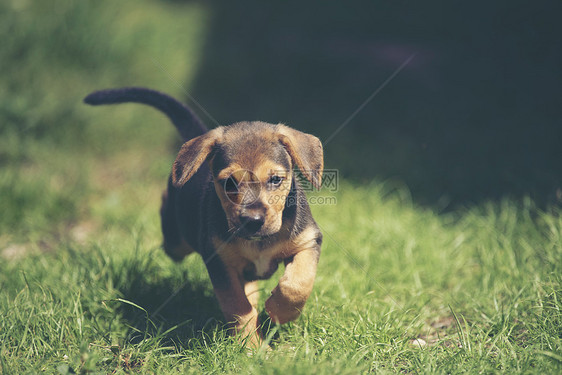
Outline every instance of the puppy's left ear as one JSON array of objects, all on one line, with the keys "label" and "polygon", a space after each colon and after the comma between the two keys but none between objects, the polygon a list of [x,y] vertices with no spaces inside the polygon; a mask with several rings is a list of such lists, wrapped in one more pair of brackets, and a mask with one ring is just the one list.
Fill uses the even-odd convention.
[{"label": "puppy's left ear", "polygon": [[319,189],[322,183],[323,161],[323,150],[321,142],[317,137],[296,130],[280,124],[278,127],[279,141],[285,148],[293,161],[307,180],[312,183],[315,188]]}]

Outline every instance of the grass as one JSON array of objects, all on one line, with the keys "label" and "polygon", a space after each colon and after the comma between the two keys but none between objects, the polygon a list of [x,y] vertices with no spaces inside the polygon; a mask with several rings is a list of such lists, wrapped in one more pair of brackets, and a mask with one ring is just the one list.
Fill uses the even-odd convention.
[{"label": "grass", "polygon": [[[562,366],[562,218],[559,206],[537,208],[531,199],[504,199],[444,212],[415,204],[406,188],[384,179],[360,186],[343,180],[334,196],[338,204],[312,206],[325,238],[316,284],[302,316],[294,323],[268,329],[273,350],[251,352],[225,334],[224,324],[201,258],[193,256],[176,265],[162,251],[157,207],[178,143],[173,130],[162,116],[139,106],[88,109],[79,102],[91,89],[139,83],[181,96],[181,90],[168,74],[189,87],[196,71],[209,11],[204,5],[178,2],[127,1],[117,5],[56,0],[54,16],[42,19],[44,5],[18,1],[1,2],[0,28],[11,36],[1,50],[0,95],[0,373],[324,373],[389,372],[428,373],[560,373]],[[262,304],[283,270],[262,284]],[[166,62],[165,71],[145,56]],[[153,20],[164,17],[172,21],[162,24]]]},{"label": "grass", "polygon": [[[523,372],[552,373],[560,370],[562,313],[561,309],[562,221],[558,213],[542,213],[531,206],[507,201],[444,216],[416,207],[379,183],[369,187],[344,186],[337,194],[337,207],[314,207],[315,214],[326,235],[316,286],[300,320],[274,330],[273,352],[261,352],[249,357],[242,346],[224,335],[223,323],[201,260],[195,256],[180,265],[173,264],[158,248],[158,224],[155,212],[139,210],[136,222],[129,222],[131,233],[110,228],[93,231],[85,243],[72,238],[56,242],[56,250],[32,252],[21,258],[3,262],[0,269],[1,352],[3,373],[39,372],[65,368],[83,372],[226,372],[309,373],[374,371],[391,372]],[[262,301],[274,285],[279,273],[263,285]],[[177,290],[177,294],[157,314],[153,314]]]}]

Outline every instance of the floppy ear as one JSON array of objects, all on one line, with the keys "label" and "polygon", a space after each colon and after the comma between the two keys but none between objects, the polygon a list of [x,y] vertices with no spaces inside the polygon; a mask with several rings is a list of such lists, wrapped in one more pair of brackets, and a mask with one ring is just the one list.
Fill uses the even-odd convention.
[{"label": "floppy ear", "polygon": [[279,141],[285,148],[293,161],[307,180],[312,183],[315,188],[319,189],[322,183],[323,161],[323,151],[321,141],[316,137],[296,130],[280,124],[278,125]]},{"label": "floppy ear", "polygon": [[216,128],[198,137],[191,139],[183,144],[177,156],[172,168],[172,182],[174,186],[178,188],[183,186],[197,171],[203,163],[209,156],[212,152],[222,132],[217,128]]}]

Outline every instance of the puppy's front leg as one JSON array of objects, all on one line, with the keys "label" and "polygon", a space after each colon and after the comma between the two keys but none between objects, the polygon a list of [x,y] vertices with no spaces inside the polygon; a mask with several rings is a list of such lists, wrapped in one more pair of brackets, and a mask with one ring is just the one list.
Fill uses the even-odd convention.
[{"label": "puppy's front leg", "polygon": [[313,288],[320,251],[320,246],[304,250],[296,254],[286,265],[285,271],[278,284],[265,304],[266,310],[274,322],[281,324],[294,320],[299,316]]},{"label": "puppy's front leg", "polygon": [[220,256],[215,256],[211,261],[207,263],[207,267],[219,304],[227,322],[232,326],[233,333],[239,335],[243,339],[247,337],[252,345],[259,345],[260,341],[259,333],[257,332],[258,322],[258,313],[256,307],[251,304],[247,297],[244,283],[234,268],[230,267],[221,261]]},{"label": "puppy's front leg", "polygon": [[245,293],[249,301],[253,308],[257,309],[257,307],[259,300],[259,289],[258,282],[256,281],[245,281],[244,286]]}]

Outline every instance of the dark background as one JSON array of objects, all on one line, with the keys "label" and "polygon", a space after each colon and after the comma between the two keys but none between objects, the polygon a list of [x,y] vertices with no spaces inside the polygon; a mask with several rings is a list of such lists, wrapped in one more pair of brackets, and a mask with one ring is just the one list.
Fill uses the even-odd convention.
[{"label": "dark background", "polygon": [[[288,2],[210,1],[212,13],[202,61],[190,93],[222,124],[251,119],[284,123],[326,139],[413,54],[413,59],[325,146],[326,168],[338,168],[342,176],[354,181],[388,180],[406,184],[417,203],[450,207],[506,197],[529,196],[541,203],[559,202],[562,183],[561,114],[561,4],[555,1],[463,2],[458,1],[418,2],[410,1]],[[209,126],[214,126],[214,121],[202,115]]]}]

